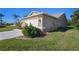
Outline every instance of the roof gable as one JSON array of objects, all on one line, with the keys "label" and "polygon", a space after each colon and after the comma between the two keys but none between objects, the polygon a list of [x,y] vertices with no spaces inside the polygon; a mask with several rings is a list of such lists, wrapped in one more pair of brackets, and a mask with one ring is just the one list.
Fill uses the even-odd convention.
[{"label": "roof gable", "polygon": [[62,13],[58,14],[52,14],[52,16],[58,18],[65,14],[66,13]]},{"label": "roof gable", "polygon": [[46,15],[54,18],[57,19],[65,14],[65,13],[56,14],[52,14],[52,15],[42,12],[33,11],[26,17],[23,18],[28,18],[41,15]]},{"label": "roof gable", "polygon": [[33,11],[27,16],[32,16],[37,15],[43,13],[41,12]]}]

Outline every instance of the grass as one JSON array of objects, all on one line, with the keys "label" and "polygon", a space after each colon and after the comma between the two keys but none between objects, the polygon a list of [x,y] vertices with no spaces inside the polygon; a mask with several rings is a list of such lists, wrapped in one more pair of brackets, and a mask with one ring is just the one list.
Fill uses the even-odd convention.
[{"label": "grass", "polygon": [[7,27],[0,28],[0,32],[8,31],[13,30],[13,27],[11,26],[5,26]]},{"label": "grass", "polygon": [[79,30],[74,29],[70,29],[70,30],[63,32],[53,32],[45,37],[39,38],[35,38],[28,40],[30,39],[27,40],[23,40],[13,38],[15,39],[13,39],[1,40],[0,43],[0,50],[3,51],[1,50],[6,51],[79,51]]}]

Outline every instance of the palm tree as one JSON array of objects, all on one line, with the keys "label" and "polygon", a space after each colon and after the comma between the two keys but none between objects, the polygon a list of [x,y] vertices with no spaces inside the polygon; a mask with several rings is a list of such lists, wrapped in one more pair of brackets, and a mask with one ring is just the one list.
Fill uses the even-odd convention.
[{"label": "palm tree", "polygon": [[19,22],[19,19],[17,18],[21,17],[15,13],[15,14],[12,15],[15,20],[15,24],[16,26]]},{"label": "palm tree", "polygon": [[0,13],[0,25],[4,24],[3,23],[3,22],[2,18],[4,17],[4,14]]}]

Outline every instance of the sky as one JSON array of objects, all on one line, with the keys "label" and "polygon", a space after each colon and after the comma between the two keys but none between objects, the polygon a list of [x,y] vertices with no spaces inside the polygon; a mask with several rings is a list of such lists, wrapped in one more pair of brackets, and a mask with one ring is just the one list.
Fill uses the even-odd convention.
[{"label": "sky", "polygon": [[67,19],[70,19],[70,17],[72,14],[76,9],[77,8],[0,8],[0,13],[2,13],[6,16],[3,17],[3,20],[6,22],[14,22],[14,17],[13,19],[12,14],[16,13],[17,14],[21,17],[19,18],[21,18],[28,15],[31,11],[45,12],[46,13],[51,14],[64,13],[66,14]]}]

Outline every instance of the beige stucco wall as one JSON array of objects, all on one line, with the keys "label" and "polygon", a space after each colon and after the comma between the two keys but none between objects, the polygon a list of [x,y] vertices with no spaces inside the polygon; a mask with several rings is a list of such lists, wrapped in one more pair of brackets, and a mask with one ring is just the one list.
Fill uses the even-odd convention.
[{"label": "beige stucco wall", "polygon": [[55,23],[56,23],[56,19],[55,19],[52,17],[46,16],[46,14],[43,18],[43,31],[52,31],[56,29],[57,27]]},{"label": "beige stucco wall", "polygon": [[48,16],[45,15],[43,18],[43,31],[52,31],[58,29],[60,27],[66,27],[67,25],[67,20],[65,16],[66,15],[62,15],[60,18],[56,19],[52,17]]},{"label": "beige stucco wall", "polygon": [[65,15],[63,14],[57,21],[58,27],[66,27],[67,25],[67,20]]},{"label": "beige stucco wall", "polygon": [[[58,19],[56,19],[52,17],[45,15],[40,15],[38,16],[27,18],[24,19],[24,23],[28,24],[29,26],[30,23],[34,26],[42,30],[43,31],[51,31],[55,30],[60,27],[66,27],[67,26],[67,22],[65,16],[66,15],[64,15]],[[41,21],[41,26],[38,26],[39,18]]]},{"label": "beige stucco wall", "polygon": [[37,27],[38,27],[38,18],[37,17],[33,17],[33,18],[26,19],[25,22],[29,27],[30,23],[34,26]]},{"label": "beige stucco wall", "polygon": [[23,29],[26,25],[25,20],[21,20],[20,23],[20,24]]},{"label": "beige stucco wall", "polygon": [[[34,26],[42,30],[43,26],[42,28],[42,16],[41,15],[39,16],[33,17],[25,19],[23,20],[25,20],[24,23],[26,23],[29,27],[30,23]],[[41,25],[40,23],[41,26],[38,25],[39,18],[41,21]]]}]

